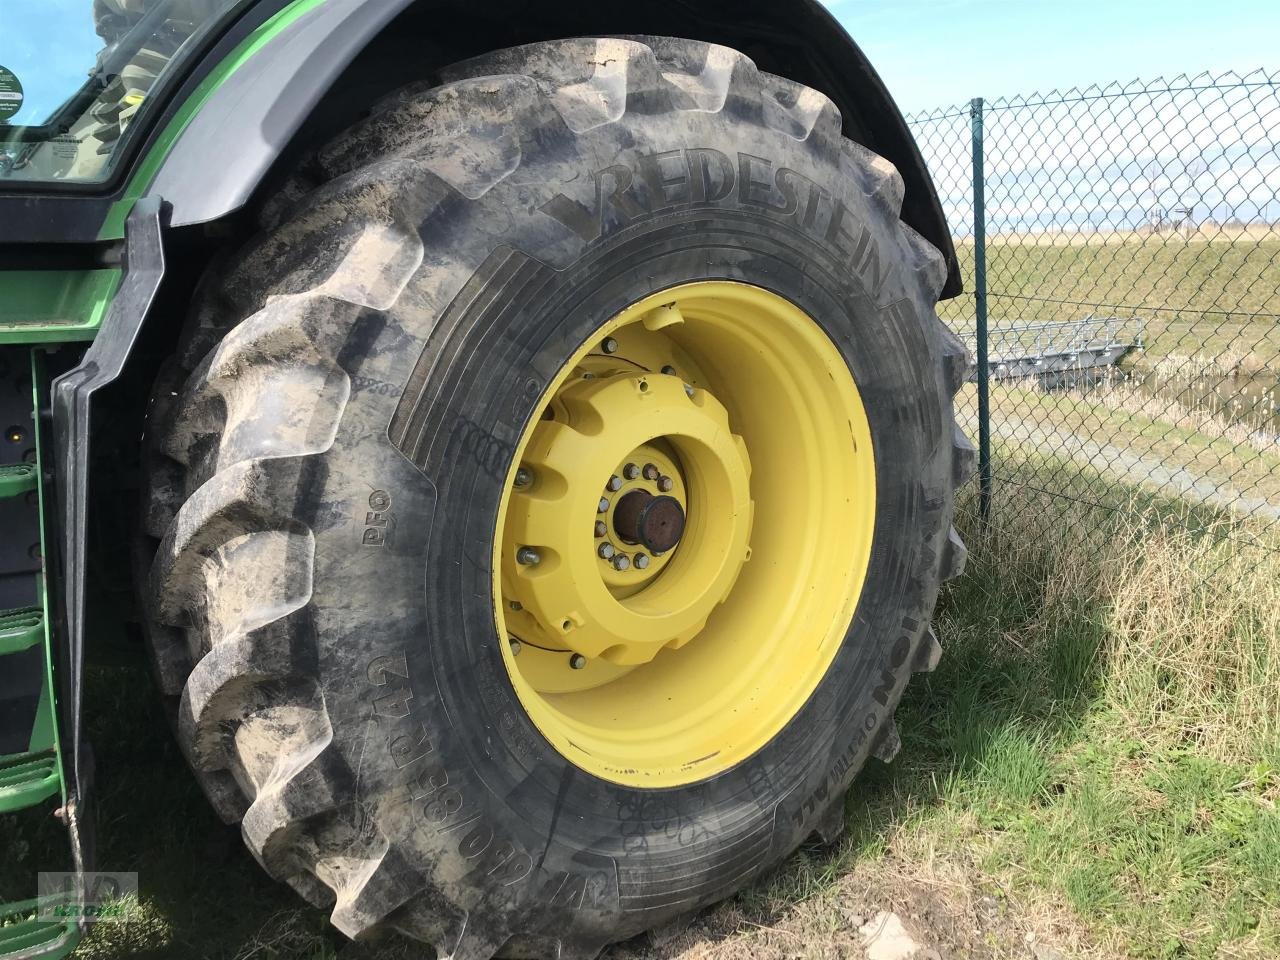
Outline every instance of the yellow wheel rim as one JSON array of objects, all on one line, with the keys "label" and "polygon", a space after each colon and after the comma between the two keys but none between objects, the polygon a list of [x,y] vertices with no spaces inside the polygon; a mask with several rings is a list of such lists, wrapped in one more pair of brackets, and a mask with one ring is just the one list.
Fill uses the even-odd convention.
[{"label": "yellow wheel rim", "polygon": [[869,423],[857,388],[839,351],[812,318],[789,301],[757,286],[703,281],[646,297],[609,321],[566,363],[544,394],[516,450],[495,536],[494,614],[513,686],[534,724],[565,758],[591,774],[628,786],[662,788],[695,782],[721,773],[759,751],[799,712],[826,673],[843,642],[866,576],[875,518],[875,470]]}]

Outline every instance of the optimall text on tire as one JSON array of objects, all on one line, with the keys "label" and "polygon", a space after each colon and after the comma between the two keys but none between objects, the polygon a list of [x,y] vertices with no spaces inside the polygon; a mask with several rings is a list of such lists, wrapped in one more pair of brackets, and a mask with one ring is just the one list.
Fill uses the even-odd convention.
[{"label": "optimall text on tire", "polygon": [[891,757],[898,745],[891,715],[912,672],[931,669],[940,651],[929,624],[940,581],[958,573],[965,554],[951,529],[954,491],[972,469],[972,448],[954,430],[951,399],[965,372],[964,352],[933,313],[945,271],[941,257],[898,219],[903,184],[890,164],[842,138],[839,112],[820,93],[763,73],[736,51],[678,39],[569,40],[509,50],[450,68],[441,87],[403,90],[311,159],[263,213],[265,232],[210,273],[152,410],[147,533],[156,545],[146,593],[156,666],[167,693],[181,697],[179,737],[209,797],[268,871],[326,909],[349,936],[392,927],[454,958],[580,957],[729,896],[813,835],[837,835],[845,789],[869,756]]}]

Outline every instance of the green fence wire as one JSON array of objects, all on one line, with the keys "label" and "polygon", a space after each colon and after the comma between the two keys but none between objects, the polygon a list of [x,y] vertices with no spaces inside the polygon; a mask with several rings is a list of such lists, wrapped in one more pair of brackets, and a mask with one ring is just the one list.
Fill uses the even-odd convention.
[{"label": "green fence wire", "polygon": [[[1034,504],[1045,535],[1089,509],[1156,512],[1179,523],[1280,550],[1280,73],[1257,71],[1247,75],[1196,76],[986,100],[916,114],[907,118],[933,176],[956,243],[967,292],[941,305],[940,316],[969,342],[977,360],[970,385],[958,399],[961,422],[982,441],[984,485],[979,510],[1008,509]],[[1035,492],[1023,500],[1001,496],[1001,488]]]}]

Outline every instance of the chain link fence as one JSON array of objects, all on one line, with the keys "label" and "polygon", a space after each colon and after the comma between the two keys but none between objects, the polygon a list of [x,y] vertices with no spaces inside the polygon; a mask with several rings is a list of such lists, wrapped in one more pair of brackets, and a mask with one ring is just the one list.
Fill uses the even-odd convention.
[{"label": "chain link fence", "polygon": [[1034,510],[1029,531],[1049,535],[1087,510],[1151,512],[1249,543],[1280,550],[1280,73],[1258,71],[1247,75],[1197,76],[972,102],[907,118],[934,177],[956,244],[967,293],[941,305],[940,316],[969,342],[977,361],[971,384],[959,398],[961,422],[983,443],[982,510]]}]

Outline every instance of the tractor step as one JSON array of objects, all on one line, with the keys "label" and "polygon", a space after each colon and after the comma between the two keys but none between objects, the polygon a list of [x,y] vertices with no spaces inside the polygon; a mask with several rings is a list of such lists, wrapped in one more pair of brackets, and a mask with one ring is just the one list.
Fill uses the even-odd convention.
[{"label": "tractor step", "polygon": [[38,914],[43,910],[72,902],[71,897],[61,896],[0,905],[0,960],[59,960],[71,953],[81,940],[81,933],[75,921],[70,919],[39,919]]},{"label": "tractor step", "polygon": [[14,498],[37,488],[37,469],[35,464],[29,463],[18,463],[0,467],[0,499]]},{"label": "tractor step", "polygon": [[16,609],[0,611],[0,656],[25,651],[43,640],[44,634],[43,611],[38,607],[28,607]]},{"label": "tractor step", "polygon": [[16,755],[0,759],[0,810],[16,810],[30,806],[58,793],[60,789],[60,780],[56,752],[52,749],[42,752]]}]

